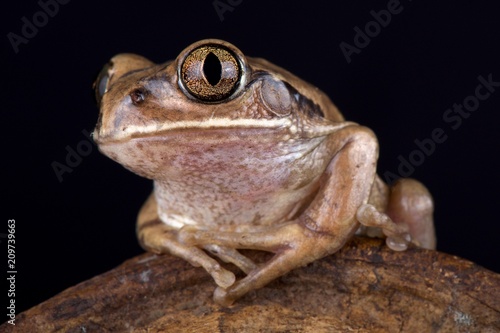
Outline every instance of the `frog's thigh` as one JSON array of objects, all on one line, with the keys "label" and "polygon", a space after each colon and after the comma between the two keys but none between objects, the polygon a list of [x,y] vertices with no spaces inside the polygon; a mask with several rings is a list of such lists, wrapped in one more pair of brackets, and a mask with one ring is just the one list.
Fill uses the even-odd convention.
[{"label": "frog's thigh", "polygon": [[387,211],[387,213],[396,224],[407,224],[412,238],[419,246],[429,249],[435,249],[436,245],[436,239],[433,220],[433,213],[434,207],[432,198],[429,192],[425,186],[419,182],[413,179],[400,179],[392,186]]},{"label": "frog's thigh", "polygon": [[182,244],[177,240],[177,230],[172,229],[167,225],[161,222],[156,213],[156,201],[153,196],[150,196],[142,208],[139,214],[137,226],[137,234],[142,247],[150,251],[157,253],[169,253],[185,260],[196,267],[202,266],[213,278],[219,287],[227,288],[234,283],[235,277],[233,273],[225,269],[214,259],[210,257],[202,250],[196,247]]}]

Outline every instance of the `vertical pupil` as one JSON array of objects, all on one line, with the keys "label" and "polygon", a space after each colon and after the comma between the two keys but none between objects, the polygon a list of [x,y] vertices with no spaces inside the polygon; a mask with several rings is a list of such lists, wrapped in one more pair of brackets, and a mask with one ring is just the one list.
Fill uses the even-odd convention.
[{"label": "vertical pupil", "polygon": [[214,54],[211,51],[206,57],[203,66],[203,71],[206,78],[209,83],[213,86],[214,86],[220,81],[221,77],[221,73],[222,69],[221,64],[218,57]]}]

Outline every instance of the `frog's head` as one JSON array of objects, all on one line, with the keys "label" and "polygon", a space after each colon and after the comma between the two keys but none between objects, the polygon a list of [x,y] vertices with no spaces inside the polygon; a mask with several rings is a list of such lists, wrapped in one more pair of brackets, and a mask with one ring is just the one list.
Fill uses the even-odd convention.
[{"label": "frog's head", "polygon": [[233,149],[238,138],[247,144],[277,144],[296,140],[322,137],[336,130],[336,122],[343,118],[324,93],[281,68],[262,59],[245,57],[239,49],[227,42],[209,38],[193,44],[181,52],[175,60],[158,65],[140,56],[131,54],[121,54],[112,58],[109,64],[104,67],[95,84],[97,100],[100,106],[100,115],[94,134],[94,139],[105,154],[125,165],[131,165],[119,157],[125,149],[129,155],[138,153],[129,149],[132,142],[139,144],[163,141],[163,150],[171,149],[168,153],[172,156],[175,146],[164,144],[166,140],[180,144],[219,146],[232,142]]},{"label": "frog's head", "polygon": [[[96,97],[100,108],[100,116],[94,136],[98,142],[131,138],[152,135],[156,136],[163,132],[186,129],[247,128],[288,128],[290,133],[306,132],[314,125],[321,125],[326,113],[333,120],[343,120],[337,110],[332,108],[328,102],[328,97],[317,89],[283,69],[259,58],[246,58],[239,49],[227,42],[210,38],[193,44],[180,53],[176,60],[158,65],[141,56],[130,54],[118,54],[102,70],[95,84]],[[318,127],[312,131],[318,135]],[[303,125],[300,130],[296,125]]]}]

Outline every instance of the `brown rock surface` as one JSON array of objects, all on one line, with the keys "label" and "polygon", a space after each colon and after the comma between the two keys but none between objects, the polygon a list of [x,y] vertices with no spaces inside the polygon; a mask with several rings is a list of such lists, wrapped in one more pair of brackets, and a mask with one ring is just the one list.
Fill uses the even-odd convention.
[{"label": "brown rock surface", "polygon": [[[148,253],[132,258],[115,269],[83,282],[18,315],[15,326],[4,324],[0,327],[1,332],[276,332],[500,332],[500,276],[468,261],[439,252],[412,248],[404,252],[392,252],[380,240],[355,238],[338,253],[291,272],[265,287],[242,298],[229,308],[223,308],[213,303],[211,296],[216,284],[203,269],[193,267],[184,261],[168,255],[159,256]],[[245,252],[257,261],[266,257],[263,253]]]}]

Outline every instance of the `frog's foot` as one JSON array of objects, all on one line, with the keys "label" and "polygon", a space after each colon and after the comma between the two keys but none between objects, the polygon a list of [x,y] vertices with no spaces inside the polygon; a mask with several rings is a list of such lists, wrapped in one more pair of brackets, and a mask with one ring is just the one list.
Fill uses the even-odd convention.
[{"label": "frog's foot", "polygon": [[249,233],[227,232],[204,230],[197,230],[193,228],[184,228],[179,231],[179,239],[182,243],[204,247],[208,244],[222,244],[227,248],[241,248],[259,250],[275,253],[273,258],[248,272],[246,277],[236,282],[228,288],[219,286],[214,293],[214,300],[224,306],[228,306],[248,292],[262,287],[277,278],[296,268],[307,264],[334,252],[344,244],[346,237],[334,237],[324,233],[318,233],[306,227],[301,222],[292,222],[278,226],[262,227],[257,231]]},{"label": "frog's foot", "polygon": [[244,256],[236,250],[231,248],[226,247],[213,244],[205,245],[203,248],[219,258],[223,261],[228,263],[232,263],[240,269],[247,274],[257,268],[257,265],[253,261],[248,258]]},{"label": "frog's foot", "polygon": [[[155,253],[168,253],[181,258],[187,261],[195,267],[203,267],[212,277],[218,286],[222,288],[228,288],[234,283],[236,279],[233,273],[223,268],[218,261],[208,255],[201,249],[195,246],[191,246],[180,243],[177,239],[177,231],[157,219],[140,224],[137,230],[140,242],[143,248]],[[218,252],[219,257],[223,260],[229,257],[234,258],[238,258],[237,251],[216,246],[207,246],[206,249],[211,252]],[[249,261],[241,260],[240,268],[244,271],[254,269]]]},{"label": "frog's foot", "polygon": [[381,213],[371,204],[364,204],[358,208],[356,215],[357,220],[364,226],[369,227],[376,227],[380,229],[386,237],[386,243],[391,250],[399,251],[403,251],[407,249],[410,242],[411,242],[411,238],[407,224],[395,224],[388,215]]}]

